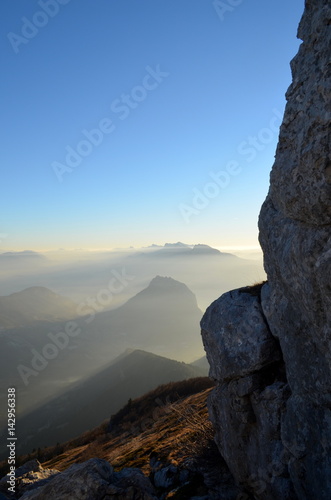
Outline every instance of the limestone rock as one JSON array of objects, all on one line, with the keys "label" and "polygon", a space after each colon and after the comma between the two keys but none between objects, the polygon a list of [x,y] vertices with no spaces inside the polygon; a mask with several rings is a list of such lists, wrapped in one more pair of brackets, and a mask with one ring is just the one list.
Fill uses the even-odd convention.
[{"label": "limestone rock", "polygon": [[226,293],[214,302],[207,310],[201,322],[203,340],[210,365],[210,375],[218,381],[217,387],[211,394],[208,404],[210,416],[214,425],[216,442],[221,453],[238,483],[248,492],[256,494],[258,489],[260,499],[272,498],[282,500],[294,498],[287,465],[281,461],[285,453],[281,438],[281,423],[285,408],[285,403],[290,395],[280,348],[276,340],[271,334],[262,310],[260,296],[261,286],[244,288]]},{"label": "limestone rock", "polygon": [[331,71],[331,0],[305,0],[305,11],[299,26],[298,35],[303,41],[297,55],[291,63],[293,81],[286,95],[288,101],[280,133],[275,162],[271,172],[269,193],[262,207],[259,220],[260,238],[268,280],[262,287],[260,303],[253,305],[253,300],[243,303],[238,291],[230,292],[214,303],[207,311],[201,323],[203,339],[211,367],[210,374],[219,382],[209,401],[210,412],[216,431],[216,440],[221,453],[238,483],[258,500],[298,499],[303,500],[329,500],[331,496],[331,210]]},{"label": "limestone rock", "polygon": [[18,495],[23,495],[25,492],[34,490],[34,489],[43,487],[47,484],[56,476],[61,473],[59,471],[52,469],[43,469],[41,466],[39,471],[31,471],[26,473],[17,479],[16,484],[16,491]]},{"label": "limestone rock", "polygon": [[[17,492],[19,500],[41,500],[47,498],[47,500],[72,499],[79,500],[109,500],[113,499],[122,500],[155,500],[154,489],[148,478],[138,469],[131,468],[123,470],[119,472],[114,472],[112,467],[106,460],[94,458],[80,464],[74,464],[63,472],[53,471],[52,477],[47,477],[51,474],[39,464],[24,465],[24,473],[20,477],[20,481],[31,479],[28,489],[26,483],[23,495],[20,494],[19,487]],[[32,468],[37,470],[28,470]]]},{"label": "limestone rock", "polygon": [[298,37],[303,40],[298,53],[291,63],[293,81],[286,94],[287,104],[276,154],[276,160],[271,173],[270,196],[275,206],[285,217],[311,225],[323,225],[331,223],[331,177],[330,132],[331,107],[330,94],[330,61],[331,57],[330,30],[331,6],[329,0],[307,0],[304,15],[299,26]]},{"label": "limestone rock", "polygon": [[299,499],[329,499],[331,495],[331,286],[330,278],[331,264],[331,83],[330,79],[331,41],[331,6],[328,0],[308,0],[298,33],[303,42],[298,54],[292,62],[293,82],[287,93],[288,102],[281,130],[275,163],[272,170],[269,194],[261,210],[259,222],[261,246],[264,252],[265,267],[269,283],[262,292],[262,306],[271,331],[279,340],[285,362],[288,381],[292,394],[288,401],[282,424],[282,440],[289,453],[289,471]]},{"label": "limestone rock", "polygon": [[75,464],[56,476],[45,486],[42,485],[31,492],[25,493],[20,500],[41,500],[46,498],[49,500],[57,500],[61,498],[75,498],[75,500],[87,500],[92,498],[96,500],[103,499],[106,494],[109,485],[113,477],[113,470],[109,463],[104,460],[98,459],[92,459],[80,464]]},{"label": "limestone rock", "polygon": [[152,500],[156,498],[154,489],[149,479],[144,475],[140,469],[134,468],[125,468],[114,474],[114,479],[113,483],[117,490],[117,496],[110,496],[110,498],[134,500]]},{"label": "limestone rock", "polygon": [[161,488],[165,489],[174,488],[179,481],[179,473],[178,468],[171,464],[162,468],[155,473],[154,478],[154,483],[157,488]]},{"label": "limestone rock", "polygon": [[[27,462],[23,465],[19,467],[15,470],[15,479],[16,477],[15,491],[17,496],[21,497],[25,492],[30,491],[38,487],[46,485],[49,481],[59,473],[59,471],[55,469],[44,469],[38,460],[32,460]],[[8,486],[7,484],[8,476],[4,476],[0,482],[0,490],[7,494],[8,490]]]},{"label": "limestone rock", "polygon": [[219,381],[223,381],[245,376],[254,373],[263,367],[281,359],[281,353],[275,340],[270,333],[268,325],[264,319],[260,301],[256,291],[248,287],[226,293],[209,306],[201,322],[201,327],[203,331],[203,340],[206,346],[207,359],[210,365],[210,376]]}]

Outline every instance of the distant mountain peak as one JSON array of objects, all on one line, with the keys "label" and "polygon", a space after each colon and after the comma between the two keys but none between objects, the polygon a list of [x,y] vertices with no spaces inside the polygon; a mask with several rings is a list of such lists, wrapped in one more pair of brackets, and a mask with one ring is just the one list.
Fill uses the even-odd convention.
[{"label": "distant mountain peak", "polygon": [[43,286],[33,286],[23,289],[22,291],[16,292],[15,292],[9,296],[12,296],[18,294],[22,294],[20,295],[27,294],[35,294],[33,295],[42,294],[53,295],[57,295],[57,294],[48,288]]},{"label": "distant mountain peak", "polygon": [[2,257],[12,257],[16,258],[23,257],[34,257],[42,259],[46,259],[47,258],[43,255],[37,252],[30,250],[25,250],[23,251],[9,251],[2,253],[1,254]]},{"label": "distant mountain peak", "polygon": [[174,279],[170,277],[157,275],[157,276],[154,277],[150,283],[149,286],[169,286],[174,285],[179,282]]},{"label": "distant mountain peak", "polygon": [[61,296],[55,292],[46,287],[42,286],[32,286],[22,290],[18,292],[15,292],[7,296],[8,297],[24,299],[28,297],[40,298],[54,300],[60,299],[69,301],[70,299]]},{"label": "distant mountain peak", "polygon": [[58,294],[47,288],[42,286],[32,286],[21,291],[13,293],[7,296],[0,296],[0,326],[7,328],[26,326],[37,321],[56,321],[62,319],[69,319],[77,316],[77,305],[71,300]]},{"label": "distant mountain peak", "polygon": [[197,244],[193,246],[192,253],[214,254],[220,254],[222,253],[218,250],[208,245],[204,244]]},{"label": "distant mountain peak", "polygon": [[175,243],[167,243],[163,246],[154,245],[148,248],[152,251],[146,252],[147,253],[142,252],[138,255],[144,259],[177,259],[202,259],[211,257],[212,258],[227,258],[238,259],[238,257],[233,254],[223,252],[206,244],[200,244],[190,245],[180,242]]},{"label": "distant mountain peak", "polygon": [[150,283],[145,290],[153,293],[166,292],[170,293],[173,292],[181,292],[193,294],[186,284],[183,283],[176,280],[171,277],[157,275],[152,279]]},{"label": "distant mountain peak", "polygon": [[164,247],[169,248],[169,247],[171,248],[175,247],[176,248],[186,248],[191,246],[181,242],[176,242],[178,243],[165,243]]},{"label": "distant mountain peak", "polygon": [[[162,310],[164,314],[168,314],[170,311],[178,313],[180,311],[189,310],[193,313],[199,311],[196,298],[194,294],[187,286],[187,285],[172,278],[158,275],[151,280],[148,286],[139,292],[126,303],[117,310],[118,311],[132,307],[140,311],[145,310],[147,314],[151,314],[151,312],[156,306],[160,315]],[[131,314],[128,311],[127,315]]]}]

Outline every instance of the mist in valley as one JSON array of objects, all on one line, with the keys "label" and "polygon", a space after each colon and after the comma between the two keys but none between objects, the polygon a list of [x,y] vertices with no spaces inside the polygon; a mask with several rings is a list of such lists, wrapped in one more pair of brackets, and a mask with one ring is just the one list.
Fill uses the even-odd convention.
[{"label": "mist in valley", "polygon": [[224,252],[210,252],[207,247],[197,252],[191,251],[195,246],[177,243],[172,246],[152,246],[148,248],[105,251],[63,250],[49,251],[44,253],[28,252],[0,253],[0,263],[2,270],[2,277],[0,281],[0,296],[8,295],[32,286],[43,286],[78,303],[83,303],[90,297],[96,297],[100,291],[106,288],[113,277],[112,271],[124,272],[132,278],[121,292],[114,294],[108,304],[100,305],[104,309],[114,309],[144,288],[156,275],[169,276],[186,284],[196,296],[199,307],[203,310],[222,293],[230,289],[248,285],[265,279],[265,273],[263,269],[262,252],[258,249],[228,249]]},{"label": "mist in valley", "polygon": [[[261,281],[265,276],[259,252],[236,255],[206,246],[178,243],[146,248],[99,252],[71,251],[1,253],[0,258],[4,271],[0,286],[0,336],[2,359],[0,370],[2,395],[6,394],[7,385],[14,385],[18,393],[19,403],[18,419],[23,419],[25,437],[28,428],[30,438],[20,440],[24,451],[28,451],[31,443],[37,446],[39,438],[43,440],[43,444],[73,437],[76,414],[95,404],[103,408],[103,416],[118,409],[133,395],[140,395],[157,383],[194,376],[208,375],[208,363],[191,364],[204,357],[199,324],[202,315],[208,305],[225,291]],[[150,356],[159,356],[153,377],[147,376],[152,386],[146,382],[146,367],[156,362]],[[89,411],[90,419],[86,417],[79,428],[80,432],[97,424]],[[0,418],[4,425],[6,415],[2,411]],[[134,352],[143,354],[132,358]]]}]

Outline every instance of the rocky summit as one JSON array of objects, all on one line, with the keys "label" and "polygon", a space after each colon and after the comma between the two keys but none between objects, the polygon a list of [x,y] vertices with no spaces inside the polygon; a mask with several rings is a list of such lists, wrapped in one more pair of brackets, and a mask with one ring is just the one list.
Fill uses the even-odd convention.
[{"label": "rocky summit", "polygon": [[261,210],[259,221],[260,238],[268,281],[258,286],[245,288],[225,293],[209,307],[201,322],[203,339],[213,378],[218,382],[209,400],[209,412],[215,428],[217,445],[237,483],[256,500],[326,500],[331,498],[331,290],[330,278],[331,248],[331,156],[330,148],[331,130],[330,68],[331,54],[331,0],[306,0],[304,13],[298,29],[298,36],[303,42],[291,64],[293,80],[286,94],[287,102],[274,164],[271,174],[269,192]]}]

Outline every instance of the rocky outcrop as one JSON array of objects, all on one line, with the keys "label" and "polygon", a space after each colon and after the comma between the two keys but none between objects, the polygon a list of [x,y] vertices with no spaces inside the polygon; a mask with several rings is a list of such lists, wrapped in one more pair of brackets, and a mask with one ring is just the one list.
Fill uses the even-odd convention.
[{"label": "rocky outcrop", "polygon": [[[60,472],[55,469],[46,469],[42,467],[38,460],[30,460],[15,470],[15,489],[16,497],[22,497],[26,492],[34,490],[35,488],[44,486]],[[9,474],[0,479],[0,492],[7,493],[8,495],[8,480],[10,480]]]},{"label": "rocky outcrop", "polygon": [[[15,498],[22,500],[55,500],[64,499],[87,500],[151,500],[156,499],[154,488],[149,479],[138,469],[126,468],[118,472],[114,472],[113,468],[106,460],[94,458],[82,463],[73,465],[63,472],[43,468],[37,460],[26,463],[23,467],[16,470],[16,485]],[[7,476],[1,481],[6,484]]]},{"label": "rocky outcrop", "polygon": [[287,403],[287,409],[282,424],[282,440],[289,454],[288,462],[291,477],[298,497],[306,499],[329,499],[331,495],[331,286],[330,278],[331,264],[331,83],[330,79],[331,43],[331,6],[329,1],[306,1],[306,9],[297,34],[303,41],[298,54],[292,62],[293,82],[287,93],[288,103],[280,133],[280,139],[272,172],[270,190],[260,214],[260,241],[264,252],[265,266],[269,282],[262,292],[262,306],[272,333],[279,339],[285,362],[288,382],[292,393]]},{"label": "rocky outcrop", "polygon": [[[259,218],[260,239],[268,281],[259,288],[237,290],[225,294],[208,308],[201,323],[203,339],[211,368],[210,373],[218,384],[209,401],[210,414],[215,427],[218,447],[238,483],[257,500],[299,499],[306,500],[326,500],[331,498],[331,204],[331,153],[330,149],[331,87],[330,77],[331,45],[331,6],[329,0],[306,0],[305,10],[297,35],[304,41],[291,64],[293,81],[287,92],[287,104],[270,181],[270,189]],[[254,293],[247,299],[249,291]]]},{"label": "rocky outcrop", "polygon": [[139,468],[124,468],[119,471],[114,471],[113,467],[106,460],[94,458],[82,463],[72,465],[63,472],[57,470],[44,468],[37,460],[29,461],[15,471],[16,481],[14,494],[8,492],[7,475],[0,480],[0,500],[12,499],[23,500],[93,500],[164,500],[168,498],[207,500],[239,500],[240,490],[235,484],[232,476],[223,460],[214,461],[214,452],[220,458],[216,445],[214,450],[210,450],[201,462],[178,466],[158,458],[157,453],[152,453],[150,463],[151,472],[148,478]]},{"label": "rocky outcrop", "polygon": [[209,398],[209,413],[215,429],[216,443],[230,470],[237,481],[247,492],[259,495],[258,499],[293,499],[293,488],[287,467],[283,460],[285,455],[281,437],[281,421],[286,409],[285,403],[290,394],[281,350],[277,340],[271,334],[261,306],[261,285],[228,292],[213,303],[207,310],[201,322],[204,341],[210,366],[210,376],[219,382]]},{"label": "rocky outcrop", "polygon": [[81,500],[91,498],[92,491],[95,499],[103,499],[106,494],[107,489],[111,481],[113,473],[111,466],[105,461],[97,459],[93,459],[85,463],[73,465],[63,472],[58,474],[50,481],[45,486],[36,480],[33,491],[28,490],[22,496],[18,497],[23,500],[40,500],[46,498],[50,500],[61,498],[74,498]]}]

